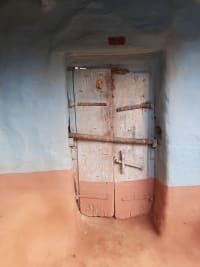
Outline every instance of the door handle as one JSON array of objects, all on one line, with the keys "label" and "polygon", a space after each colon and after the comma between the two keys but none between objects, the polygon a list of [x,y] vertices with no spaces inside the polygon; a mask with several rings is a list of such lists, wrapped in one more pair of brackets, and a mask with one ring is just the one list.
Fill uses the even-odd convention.
[{"label": "door handle", "polygon": [[125,152],[120,150],[119,154],[120,158],[121,159],[116,159],[118,158],[114,157],[114,163],[119,164],[121,168],[120,169],[121,174],[124,174],[125,172],[125,166],[135,168],[139,170],[142,170],[143,168],[143,166],[130,163],[125,161]]},{"label": "door handle", "polygon": [[125,152],[121,150],[120,152],[121,164],[121,173],[124,174],[125,172]]},{"label": "door handle", "polygon": [[120,173],[123,174],[125,173],[125,164],[126,166],[125,161],[125,155],[124,151],[121,151],[120,149],[119,154],[119,161],[115,156],[114,159],[114,163],[121,165],[120,166]]}]

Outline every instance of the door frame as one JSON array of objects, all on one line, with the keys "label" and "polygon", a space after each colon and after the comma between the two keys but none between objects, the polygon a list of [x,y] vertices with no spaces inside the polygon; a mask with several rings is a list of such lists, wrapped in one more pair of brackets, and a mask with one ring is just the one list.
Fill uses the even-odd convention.
[{"label": "door frame", "polygon": [[[157,78],[160,77],[160,71],[159,67],[160,61],[160,53],[146,54],[128,54],[106,55],[103,53],[102,55],[98,54],[94,55],[89,53],[83,55],[77,54],[70,55],[66,58],[67,78],[67,91],[68,97],[73,91],[73,68],[76,67],[85,68],[83,67],[96,68],[108,68],[111,66],[116,66],[122,68],[126,68],[131,69],[132,72],[148,72],[151,78],[150,81],[150,96],[153,104],[155,105],[155,92],[160,83]],[[76,141],[69,140],[69,144],[70,148],[75,150],[72,154],[72,161],[73,169],[78,170],[78,156],[76,146]],[[149,156],[148,164],[148,168],[150,168],[151,176],[155,178],[155,170],[156,166],[155,161],[155,149]],[[69,109],[68,127],[70,127],[69,122],[69,117],[73,121],[74,125],[72,126],[76,133],[77,130],[76,127],[76,113],[74,109]],[[78,177],[78,173],[75,173],[75,192],[79,197],[79,181]],[[154,138],[154,126],[153,123],[149,129],[149,137]],[[75,198],[79,207],[79,198],[80,197]]]}]

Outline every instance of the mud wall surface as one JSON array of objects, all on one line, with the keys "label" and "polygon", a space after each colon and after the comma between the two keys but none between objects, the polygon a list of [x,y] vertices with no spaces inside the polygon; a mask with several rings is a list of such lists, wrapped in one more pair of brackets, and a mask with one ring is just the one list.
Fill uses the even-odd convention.
[{"label": "mud wall surface", "polygon": [[[68,235],[76,233],[76,209],[74,205],[73,176],[71,170],[71,158],[67,140],[68,122],[67,97],[66,92],[65,57],[60,51],[70,54],[75,50],[81,55],[91,49],[101,52],[101,63],[105,63],[102,53],[108,49],[107,36],[123,34],[128,39],[124,50],[130,51],[140,48],[139,51],[151,51],[166,50],[162,84],[156,92],[156,107],[157,121],[162,130],[162,136],[157,151],[155,199],[153,218],[158,231],[167,227],[173,233],[174,229],[185,229],[184,224],[195,235],[195,229],[199,229],[200,218],[199,203],[200,196],[199,181],[199,151],[199,127],[198,118],[200,114],[199,107],[199,42],[196,37],[199,33],[199,5],[196,0],[186,4],[181,1],[153,1],[153,5],[148,1],[124,1],[90,1],[68,1],[58,0],[49,8],[42,9],[39,1],[8,1],[0,2],[0,28],[1,32],[0,43],[0,182],[1,211],[0,218],[1,236],[1,266],[13,266],[13,257],[15,266],[30,266],[33,258],[38,260],[34,266],[51,266],[50,256],[57,249],[60,258],[65,256],[60,251],[60,241],[64,246],[69,244]],[[171,32],[183,41],[171,41],[166,48],[166,40]],[[61,239],[67,233],[65,240]],[[109,48],[110,56],[113,51]]]},{"label": "mud wall surface", "polygon": [[157,97],[157,111],[158,123],[162,129],[162,136],[158,150],[158,157],[160,161],[157,167],[157,176],[166,184],[172,186],[184,186],[199,185],[200,183],[199,177],[200,169],[199,160],[200,162],[200,139],[199,124],[198,122],[200,114],[199,103],[200,96],[199,85],[199,61],[200,57],[199,40],[195,40],[179,41],[177,40],[170,43],[166,51],[164,74],[163,83]]},{"label": "mud wall surface", "polygon": [[199,85],[200,79],[199,75],[200,63],[200,41],[186,41],[175,44],[167,50],[167,60],[166,87],[168,90],[168,108],[166,122],[167,123],[166,127],[168,130],[167,136],[168,140],[169,161],[168,162],[168,185],[183,185],[187,186],[194,185],[200,185],[199,175],[200,173],[200,138],[199,123],[200,111],[199,106],[200,94]]},{"label": "mud wall surface", "polygon": [[53,54],[49,54],[48,49],[31,47],[18,44],[6,43],[1,43],[0,84],[0,148],[0,173],[12,173],[69,169],[71,166],[71,161],[68,146],[67,130],[68,118],[66,90],[66,79],[64,61],[63,57]]},{"label": "mud wall surface", "polygon": [[1,39],[0,52],[1,61],[0,66],[0,219],[0,265],[5,267],[20,266],[44,266],[57,265],[57,261],[66,256],[66,250],[73,245],[77,234],[77,211],[75,203],[73,177],[71,166],[71,159],[68,147],[67,129],[68,117],[66,91],[66,80],[64,62],[64,58],[49,52],[47,47],[39,47],[30,44],[26,44],[18,39],[5,37]]},{"label": "mud wall surface", "polygon": [[156,97],[157,105],[157,122],[161,127],[162,133],[157,150],[156,177],[160,179],[156,182],[155,193],[154,220],[159,230],[166,226],[172,230],[178,224],[180,229],[184,228],[184,224],[189,225],[194,230],[200,222],[199,210],[200,184],[199,176],[200,172],[200,144],[199,119],[200,114],[199,103],[200,99],[199,82],[199,69],[200,51],[199,46],[200,42],[198,39],[184,40],[181,41],[176,39],[170,42],[167,48],[165,56],[165,63],[161,88]]}]

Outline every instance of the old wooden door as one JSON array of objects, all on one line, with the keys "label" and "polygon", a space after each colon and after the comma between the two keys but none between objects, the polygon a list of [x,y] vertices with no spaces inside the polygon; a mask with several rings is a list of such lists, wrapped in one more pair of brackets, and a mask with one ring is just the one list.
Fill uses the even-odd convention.
[{"label": "old wooden door", "polygon": [[[137,144],[133,145],[127,144],[113,144],[114,162],[115,197],[115,216],[118,218],[125,218],[147,213],[150,209],[152,203],[153,185],[153,179],[149,179],[150,174],[149,167],[150,163],[148,157],[150,148],[146,145]],[[114,136],[128,138],[144,139],[148,138],[149,130],[152,125],[148,125],[152,122],[152,111],[150,101],[150,86],[149,84],[150,78],[148,73],[128,73],[125,75],[117,74],[113,73],[112,77],[114,82],[113,99],[113,114]]]},{"label": "old wooden door", "polygon": [[[149,145],[152,145],[152,140],[148,138],[152,116],[152,112],[149,95],[150,90],[148,73],[132,73],[116,70],[118,69],[89,69],[83,70],[79,69],[74,71],[74,75],[73,98],[71,95],[70,104],[73,119],[76,125],[75,129],[72,129],[70,135],[77,142],[73,142],[73,156],[75,161],[77,197],[80,210],[83,214],[90,216],[100,216],[122,218],[126,218],[148,213],[152,204],[153,194],[153,178],[149,171],[149,160],[150,150]],[[139,140],[135,145],[134,140]]]}]

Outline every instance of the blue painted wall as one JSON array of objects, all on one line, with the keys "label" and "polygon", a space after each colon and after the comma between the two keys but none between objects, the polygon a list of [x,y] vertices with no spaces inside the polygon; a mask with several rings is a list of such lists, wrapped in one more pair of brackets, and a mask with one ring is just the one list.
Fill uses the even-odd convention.
[{"label": "blue painted wall", "polygon": [[[0,68],[0,173],[41,171],[71,168],[71,158],[67,139],[68,117],[66,87],[66,68],[64,54],[49,53],[48,49],[26,46],[14,45],[10,42],[2,43],[0,51],[1,62]],[[156,176],[170,186],[182,185],[200,185],[200,130],[199,126],[200,110],[199,106],[200,100],[200,77],[199,73],[200,67],[200,41],[181,41],[173,40],[169,44],[165,54],[165,65],[163,82],[156,92],[155,98],[156,104],[157,123],[161,126],[163,133],[157,152],[156,167]]]},{"label": "blue painted wall", "polygon": [[173,40],[169,45],[166,52],[166,63],[164,75],[164,82],[160,91],[157,95],[157,105],[158,123],[160,124],[163,131],[162,138],[157,156],[157,177],[158,177],[167,184],[172,186],[185,185],[200,185],[200,108],[200,41],[177,41]]},{"label": "blue painted wall", "polygon": [[54,54],[50,55],[47,49],[41,49],[27,47],[13,46],[8,44],[1,49],[0,78],[0,173],[43,171],[48,170],[59,170],[71,168],[70,156],[67,143],[67,126],[68,120],[66,90],[66,82],[64,61],[64,57]]}]

